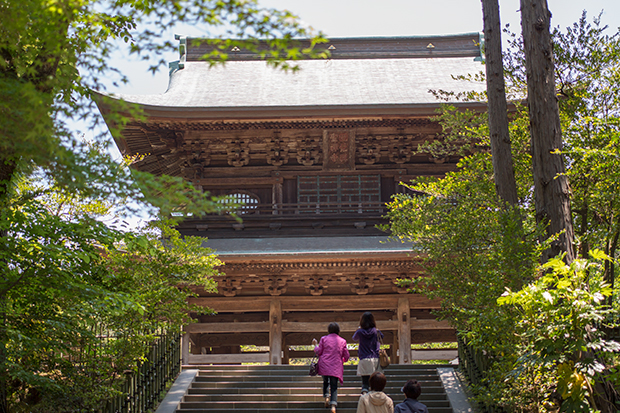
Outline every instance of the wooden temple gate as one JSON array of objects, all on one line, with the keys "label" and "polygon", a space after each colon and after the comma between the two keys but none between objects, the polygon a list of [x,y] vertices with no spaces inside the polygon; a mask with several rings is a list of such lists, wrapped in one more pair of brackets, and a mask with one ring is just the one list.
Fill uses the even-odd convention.
[{"label": "wooden temple gate", "polygon": [[[385,205],[394,194],[409,191],[400,183],[421,176],[441,176],[455,169],[459,157],[420,152],[420,142],[442,139],[442,128],[433,117],[441,104],[429,90],[449,90],[455,92],[484,91],[484,83],[456,83],[453,76],[473,74],[482,69],[479,33],[445,36],[389,38],[333,39],[323,46],[332,51],[330,61],[300,60],[298,73],[284,73],[268,67],[249,51],[231,50],[227,65],[213,67],[199,58],[210,50],[208,44],[181,39],[181,60],[172,65],[169,91],[158,96],[121,96],[128,102],[140,107],[147,118],[130,121],[114,139],[124,155],[141,155],[132,167],[152,173],[180,176],[212,195],[225,195],[244,205],[235,211],[242,219],[216,214],[187,218],[177,227],[181,234],[206,237],[205,247],[213,248],[224,262],[217,295],[199,291],[189,302],[218,311],[216,315],[193,315],[195,322],[186,327],[184,361],[191,364],[257,362],[288,363],[290,359],[311,355],[291,349],[326,334],[328,322],[339,321],[343,337],[350,341],[363,311],[372,311],[387,339],[393,363],[410,363],[412,343],[455,341],[455,333],[446,323],[437,321],[431,312],[441,304],[397,286],[397,280],[424,276],[411,244],[388,243],[388,235],[375,227],[385,223]],[[461,102],[448,96],[451,104],[465,109],[486,110],[483,102]],[[269,348],[269,352],[240,352],[245,344]],[[112,121],[108,108],[100,101],[103,116]]]},{"label": "wooden temple gate", "polygon": [[[430,342],[450,342],[456,340],[454,331],[447,322],[437,321],[430,312],[441,304],[422,295],[408,293],[406,288],[397,287],[396,279],[419,276],[420,267],[411,259],[390,253],[382,257],[338,259],[323,257],[311,260],[298,258],[293,262],[286,263],[262,262],[249,265],[226,263],[223,270],[228,273],[220,283],[220,292],[229,295],[191,298],[190,303],[210,307],[217,311],[217,316],[209,315],[197,316],[196,322],[187,326],[186,337],[192,345],[185,347],[184,362],[190,364],[257,362],[268,362],[272,364],[288,364],[289,359],[311,357],[311,352],[289,350],[291,346],[310,345],[312,339],[327,334],[327,325],[334,321],[339,323],[342,336],[351,344],[353,332],[358,328],[361,315],[364,311],[373,311],[378,327],[385,335],[384,344],[388,344],[392,363],[407,364],[411,362],[411,345]],[[252,352],[240,353],[241,345],[269,346],[269,353]],[[231,276],[233,272],[240,275]]]}]

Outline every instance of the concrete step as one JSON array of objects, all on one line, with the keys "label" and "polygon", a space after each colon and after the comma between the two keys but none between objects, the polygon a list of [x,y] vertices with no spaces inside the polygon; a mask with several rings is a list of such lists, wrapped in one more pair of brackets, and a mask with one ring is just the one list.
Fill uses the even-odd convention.
[{"label": "concrete step", "polygon": [[[175,412],[180,413],[261,413],[274,412],[325,413],[321,377],[311,377],[307,375],[308,366],[261,366],[205,366],[200,369]],[[394,365],[385,371],[388,381],[385,391],[397,404],[405,399],[399,388],[410,378],[415,378],[422,383],[423,393],[420,399],[429,409],[429,413],[453,413],[435,366],[423,365]],[[360,395],[361,379],[356,374],[356,366],[345,366],[344,384],[338,388],[338,413],[355,413]]]}]

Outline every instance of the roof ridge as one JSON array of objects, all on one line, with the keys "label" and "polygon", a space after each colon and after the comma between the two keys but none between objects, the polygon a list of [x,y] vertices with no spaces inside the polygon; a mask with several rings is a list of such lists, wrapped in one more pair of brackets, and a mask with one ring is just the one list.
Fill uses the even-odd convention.
[{"label": "roof ridge", "polygon": [[[469,33],[437,35],[411,36],[394,36],[384,37],[380,36],[364,37],[338,37],[328,38],[326,43],[316,45],[315,50],[329,50],[331,59],[374,59],[397,58],[424,58],[467,57],[482,58],[481,46],[483,42],[482,32],[471,32]],[[226,53],[230,61],[255,60],[261,60],[260,51],[270,50],[268,40],[257,40],[257,51],[253,51],[243,47],[243,42],[249,41],[238,39],[205,39],[176,36],[180,42],[180,61],[202,61],[203,57],[219,47],[218,51]],[[298,39],[298,46],[302,48],[310,46],[310,39]],[[224,42],[217,46],[216,42]]]}]

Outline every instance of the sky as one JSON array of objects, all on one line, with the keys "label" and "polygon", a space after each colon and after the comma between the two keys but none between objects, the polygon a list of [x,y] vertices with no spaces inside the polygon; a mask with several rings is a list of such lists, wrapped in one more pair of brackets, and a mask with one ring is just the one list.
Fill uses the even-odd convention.
[{"label": "sky", "polygon": [[[381,36],[408,36],[465,33],[482,31],[481,0],[285,0],[259,0],[260,6],[288,10],[299,16],[304,23],[332,37]],[[592,18],[603,10],[602,23],[610,26],[609,33],[616,32],[620,26],[620,0],[547,0],[552,16],[551,22],[553,27],[558,26],[565,28],[579,19],[584,8]],[[108,92],[128,94],[160,94],[165,92],[168,84],[168,68],[164,66],[153,76],[148,70],[148,62],[142,62],[117,54],[113,63],[129,76],[130,83],[116,87],[109,86]],[[502,25],[509,24],[512,31],[520,31],[519,0],[500,0],[500,9]],[[169,35],[172,40],[174,33],[190,36],[203,36],[208,33],[202,27],[176,27]],[[178,60],[178,55],[173,52],[163,56],[169,61]]]}]

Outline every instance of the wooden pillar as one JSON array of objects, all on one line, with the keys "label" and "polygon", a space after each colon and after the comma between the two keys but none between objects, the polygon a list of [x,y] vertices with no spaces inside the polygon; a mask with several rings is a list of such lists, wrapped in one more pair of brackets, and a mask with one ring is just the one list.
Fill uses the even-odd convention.
[{"label": "wooden pillar", "polygon": [[272,191],[272,203],[273,209],[272,214],[283,214],[280,210],[282,208],[283,198],[283,190],[282,186],[283,186],[281,182],[276,182],[278,183],[273,184]]},{"label": "wooden pillar", "polygon": [[282,330],[282,319],[281,302],[275,299],[270,302],[270,314],[269,312],[270,332],[269,340],[270,346],[270,364],[278,365],[282,364],[282,337],[283,339]]},{"label": "wooden pillar", "polygon": [[399,338],[398,340],[399,335],[396,331],[393,333],[392,342],[390,346],[391,350],[390,364],[397,364],[398,362],[398,350]]},{"label": "wooden pillar", "polygon": [[287,342],[286,341],[286,337],[284,337],[283,340],[283,357],[282,364],[289,364],[290,361],[289,356],[289,346]]},{"label": "wooden pillar", "polygon": [[189,356],[190,350],[189,352],[190,342],[189,333],[184,333],[182,337],[182,344],[181,342],[182,347],[181,352],[182,350],[182,364],[185,365],[189,364]]},{"label": "wooden pillar", "polygon": [[411,364],[411,335],[410,312],[409,300],[408,297],[399,297],[398,306],[398,328],[399,350],[399,364]]}]

